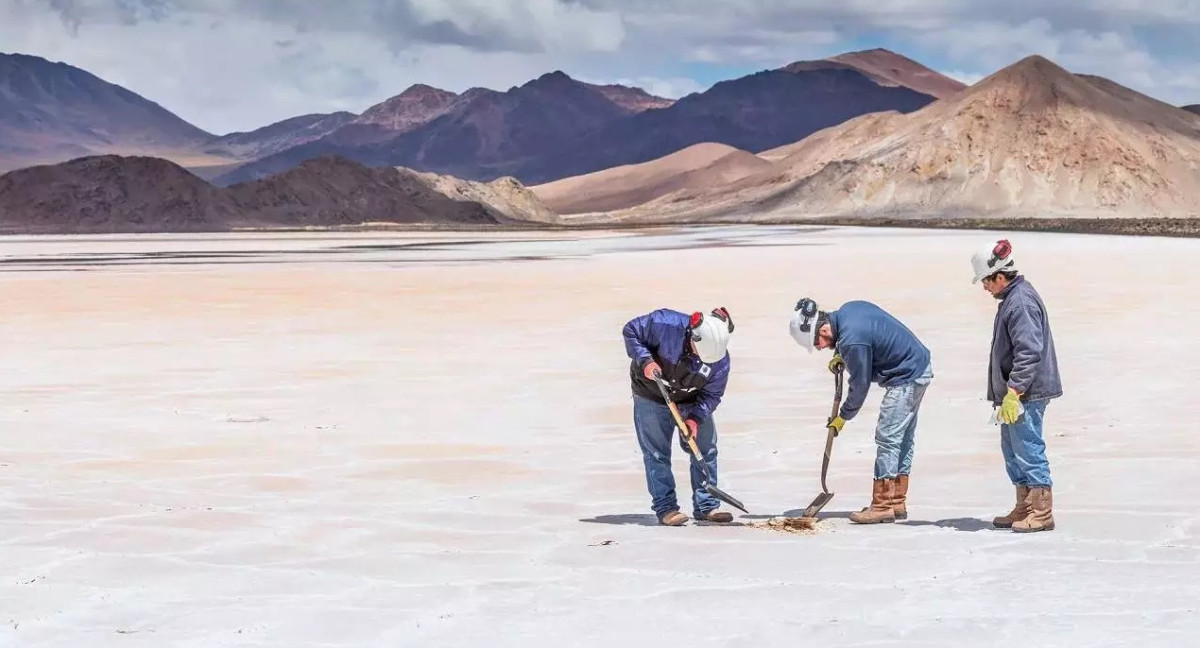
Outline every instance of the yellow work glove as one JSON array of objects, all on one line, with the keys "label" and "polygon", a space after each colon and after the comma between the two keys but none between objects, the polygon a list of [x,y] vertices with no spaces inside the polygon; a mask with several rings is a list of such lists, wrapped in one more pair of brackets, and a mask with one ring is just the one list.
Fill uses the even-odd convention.
[{"label": "yellow work glove", "polygon": [[1020,398],[1016,391],[1010,387],[1002,402],[1000,409],[999,417],[1002,422],[1010,425],[1016,422],[1020,415]]},{"label": "yellow work glove", "polygon": [[844,361],[840,354],[835,353],[829,363],[828,368],[830,372],[835,374],[839,371],[844,368]]},{"label": "yellow work glove", "polygon": [[835,436],[841,432],[844,426],[846,421],[839,415],[829,420],[827,424],[827,428],[833,428],[835,431]]}]

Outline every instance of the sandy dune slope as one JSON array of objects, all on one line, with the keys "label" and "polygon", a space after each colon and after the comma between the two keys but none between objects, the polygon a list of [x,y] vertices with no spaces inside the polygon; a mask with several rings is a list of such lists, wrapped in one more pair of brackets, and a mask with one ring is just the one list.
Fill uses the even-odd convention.
[{"label": "sandy dune slope", "polygon": [[751,153],[720,143],[700,143],[648,162],[620,166],[535,186],[531,189],[552,209],[561,214],[617,210],[631,207],[678,192],[694,192],[702,188],[726,184],[771,168],[770,162]]}]

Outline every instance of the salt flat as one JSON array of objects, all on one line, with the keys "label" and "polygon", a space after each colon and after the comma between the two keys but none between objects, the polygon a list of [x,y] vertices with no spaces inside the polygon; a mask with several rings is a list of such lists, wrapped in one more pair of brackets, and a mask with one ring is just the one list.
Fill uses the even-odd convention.
[{"label": "salt flat", "polygon": [[[1050,307],[1067,393],[1046,415],[1058,530],[1024,536],[989,528],[1012,502],[984,392],[994,300],[970,282],[969,252],[998,233],[749,227],[575,234],[247,235],[176,237],[8,238],[0,243],[0,646],[942,646],[1187,646],[1200,630],[1199,340],[1200,241],[1011,233],[1020,263]],[[734,316],[733,377],[717,416],[722,486],[752,509],[739,526],[654,526],[634,435],[621,325],[653,308],[706,309],[726,305]],[[907,523],[858,528],[844,518],[869,500],[879,388],[835,444],[828,515],[811,535],[786,534],[749,525],[806,505],[816,493],[832,384],[824,354],[804,355],[785,332],[791,306],[805,294],[825,304],[869,298],[899,316],[932,347],[936,377],[922,409]],[[686,457],[675,454],[677,480],[686,485]]]}]

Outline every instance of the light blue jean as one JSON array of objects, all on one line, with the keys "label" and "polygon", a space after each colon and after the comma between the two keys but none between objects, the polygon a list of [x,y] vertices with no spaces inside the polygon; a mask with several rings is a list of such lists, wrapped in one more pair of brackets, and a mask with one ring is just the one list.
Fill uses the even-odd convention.
[{"label": "light blue jean", "polygon": [[1012,483],[1019,486],[1038,487],[1052,487],[1052,483],[1043,434],[1043,423],[1048,400],[1023,402],[1025,411],[1013,425],[1001,424],[1001,447],[1007,473]]},{"label": "light blue jean", "polygon": [[874,479],[892,479],[900,475],[910,475],[913,458],[918,414],[926,391],[933,378],[931,363],[915,381],[895,387],[887,388],[882,400],[876,430],[877,455],[874,470]]},{"label": "light blue jean", "polygon": [[[678,509],[675,488],[675,480],[671,468],[672,435],[677,427],[667,405],[634,395],[634,422],[638,440],[643,456],[648,491],[652,499],[651,507],[657,517]],[[689,460],[693,510],[693,517],[700,518],[720,506],[720,501],[703,489],[704,478],[703,473],[693,460]],[[699,424],[696,439],[698,447],[713,480],[717,480],[717,438],[714,420],[710,417]],[[680,435],[679,444],[686,456],[691,458],[690,450]]]}]

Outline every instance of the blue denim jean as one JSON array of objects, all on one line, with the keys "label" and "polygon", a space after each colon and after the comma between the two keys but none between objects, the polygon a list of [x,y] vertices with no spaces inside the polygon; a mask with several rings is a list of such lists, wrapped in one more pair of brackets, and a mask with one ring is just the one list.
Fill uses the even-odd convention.
[{"label": "blue denim jean", "polygon": [[[652,499],[651,507],[657,517],[678,509],[674,476],[671,469],[672,436],[677,428],[668,406],[634,395],[634,422],[638,440],[643,456],[648,491]],[[693,517],[702,517],[719,506],[720,501],[703,490],[704,475],[693,460],[689,460],[693,510]],[[696,442],[713,479],[717,480],[717,437],[714,421],[710,417],[699,424]],[[686,457],[691,458],[691,453],[681,435],[678,442]]]},{"label": "blue denim jean", "polygon": [[1043,435],[1043,422],[1048,400],[1023,402],[1025,411],[1013,425],[1001,424],[1001,447],[1007,473],[1012,483],[1017,486],[1040,487],[1052,487],[1052,483]]},{"label": "blue denim jean", "polygon": [[913,459],[918,414],[926,391],[933,378],[932,366],[928,365],[920,376],[913,382],[887,389],[882,399],[876,433],[877,454],[874,469],[874,479],[892,479],[910,473]]}]

